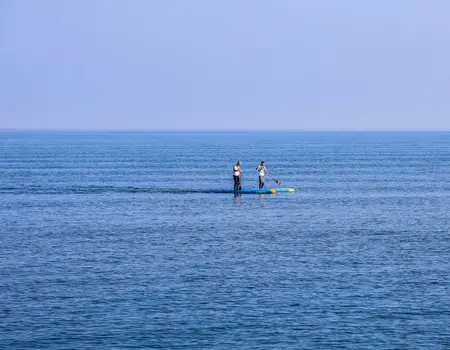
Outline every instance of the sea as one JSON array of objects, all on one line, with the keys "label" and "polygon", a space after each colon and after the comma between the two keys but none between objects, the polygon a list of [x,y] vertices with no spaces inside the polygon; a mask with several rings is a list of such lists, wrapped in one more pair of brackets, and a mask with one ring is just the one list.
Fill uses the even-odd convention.
[{"label": "sea", "polygon": [[[0,349],[434,349],[450,349],[450,132],[111,132],[89,131],[4,131],[0,131]],[[233,167],[239,159],[242,163],[244,188],[258,187],[257,165],[263,160],[270,174],[285,187],[295,188],[295,193],[253,194],[214,193],[209,191],[233,189]],[[277,184],[268,177],[264,188],[277,188]]]}]

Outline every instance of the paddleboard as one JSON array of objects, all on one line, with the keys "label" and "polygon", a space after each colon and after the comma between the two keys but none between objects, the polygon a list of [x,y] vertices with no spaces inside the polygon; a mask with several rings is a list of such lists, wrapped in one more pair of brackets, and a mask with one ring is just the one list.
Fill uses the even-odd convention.
[{"label": "paddleboard", "polygon": [[277,188],[273,189],[243,189],[238,191],[230,190],[219,190],[213,192],[220,193],[226,193],[247,194],[274,194],[284,192],[295,192],[295,188]]}]

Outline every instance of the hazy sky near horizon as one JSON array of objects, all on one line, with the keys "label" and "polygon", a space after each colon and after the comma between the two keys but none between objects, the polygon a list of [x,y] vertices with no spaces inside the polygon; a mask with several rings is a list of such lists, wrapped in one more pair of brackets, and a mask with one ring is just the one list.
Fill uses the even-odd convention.
[{"label": "hazy sky near horizon", "polygon": [[382,0],[372,1],[350,0],[230,0],[224,1],[202,0],[157,1],[147,0],[20,0],[2,0],[0,4],[0,128],[51,129],[299,129],[303,130],[418,129],[450,129],[450,0]]}]

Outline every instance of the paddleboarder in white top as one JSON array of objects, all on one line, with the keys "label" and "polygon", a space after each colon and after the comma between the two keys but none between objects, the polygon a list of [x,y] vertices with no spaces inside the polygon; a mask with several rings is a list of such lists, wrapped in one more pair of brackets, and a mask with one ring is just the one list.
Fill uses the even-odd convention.
[{"label": "paddleboarder in white top", "polygon": [[263,189],[265,181],[265,177],[264,179],[265,174],[269,175],[269,174],[265,166],[265,162],[263,161],[262,160],[260,165],[256,167],[256,170],[259,174],[259,189]]},{"label": "paddleboarder in white top", "polygon": [[234,187],[234,191],[238,191],[242,189],[241,184],[242,171],[241,166],[242,163],[239,161],[238,160],[236,164],[233,168],[233,173]]}]

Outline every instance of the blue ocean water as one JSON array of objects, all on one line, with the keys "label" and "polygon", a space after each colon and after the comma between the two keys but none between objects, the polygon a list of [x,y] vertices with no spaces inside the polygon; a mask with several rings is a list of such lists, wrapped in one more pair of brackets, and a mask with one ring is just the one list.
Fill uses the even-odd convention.
[{"label": "blue ocean water", "polygon": [[[152,348],[185,349],[450,349],[450,298],[450,133],[330,133],[230,133],[35,132],[1,131],[0,136],[0,349],[137,349]],[[274,195],[242,195],[206,193],[202,190],[232,188],[232,166],[239,158],[243,163],[243,186],[256,188],[258,180],[254,168],[264,159],[268,170],[287,187],[294,187],[297,192]],[[277,187],[268,178],[266,187]]]}]

